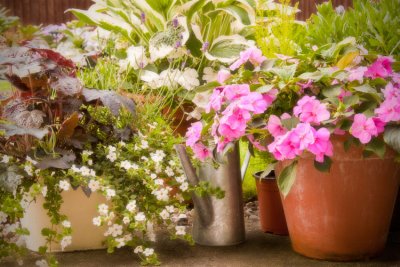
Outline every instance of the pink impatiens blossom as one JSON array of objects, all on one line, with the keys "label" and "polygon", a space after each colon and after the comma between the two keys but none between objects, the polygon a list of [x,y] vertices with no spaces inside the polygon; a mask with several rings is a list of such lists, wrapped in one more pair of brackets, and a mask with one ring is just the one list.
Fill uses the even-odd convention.
[{"label": "pink impatiens blossom", "polygon": [[377,129],[377,133],[379,134],[385,131],[384,130],[384,129],[386,125],[386,123],[380,119],[376,117],[374,117],[372,118]]},{"label": "pink impatiens blossom", "polygon": [[385,78],[391,75],[393,72],[391,65],[394,61],[395,60],[391,57],[383,56],[379,56],[377,60],[374,63],[370,65],[365,73],[365,76],[371,78],[375,79],[376,78]]},{"label": "pink impatiens blossom", "polygon": [[240,53],[240,58],[231,65],[230,68],[233,71],[237,69],[242,65],[249,61],[251,63],[255,66],[259,66],[262,62],[266,60],[266,57],[263,56],[261,50],[255,47],[251,47],[246,50],[241,52]]},{"label": "pink impatiens blossom", "polygon": [[333,146],[330,140],[330,133],[328,129],[324,128],[321,128],[316,131],[317,130],[313,129],[313,132],[315,140],[314,143],[310,144],[307,149],[316,156],[315,160],[319,162],[323,162],[324,160],[324,156],[333,156]]},{"label": "pink impatiens blossom", "polygon": [[372,118],[368,118],[363,114],[357,114],[354,116],[354,120],[352,125],[350,129],[350,133],[355,137],[359,139],[362,144],[363,144],[369,143],[373,136],[377,136],[378,134],[378,130]]},{"label": "pink impatiens blossom", "polygon": [[196,157],[202,161],[203,161],[207,158],[211,156],[211,152],[205,145],[201,143],[197,143],[192,146],[193,151]]},{"label": "pink impatiens blossom", "polygon": [[247,126],[247,122],[251,120],[251,116],[250,112],[244,109],[240,109],[237,105],[232,104],[225,110],[224,110],[222,119],[220,117],[220,124],[218,130],[219,134],[231,140],[237,139],[244,135]]},{"label": "pink impatiens blossom", "polygon": [[277,137],[272,143],[268,145],[268,151],[273,154],[274,157],[278,160],[293,159],[302,152],[300,151],[299,147],[299,143],[295,140],[296,139],[291,137],[296,134],[292,131],[290,131],[288,132],[282,136]]},{"label": "pink impatiens blossom", "polygon": [[203,128],[203,126],[201,122],[195,122],[191,124],[191,126],[186,133],[186,145],[188,146],[192,146],[197,142],[199,141],[201,137],[201,133]]},{"label": "pink impatiens blossom", "polygon": [[294,115],[299,118],[301,122],[315,123],[315,124],[319,125],[319,123],[330,118],[330,114],[325,105],[323,104],[313,96],[311,97],[306,95],[298,101],[296,106],[294,107],[293,112],[294,110]]},{"label": "pink impatiens blossom", "polygon": [[267,129],[273,137],[277,137],[286,133],[287,132],[286,128],[283,127],[280,119],[275,115],[271,115],[269,118],[267,126]]},{"label": "pink impatiens blossom", "polygon": [[211,96],[210,97],[210,101],[208,105],[206,107],[206,113],[209,113],[211,110],[212,109],[215,111],[219,111],[221,108],[224,101],[224,98],[222,93],[221,95],[222,88],[220,87],[216,87],[218,88],[215,88]]},{"label": "pink impatiens blossom", "polygon": [[248,84],[233,84],[231,85],[226,85],[223,90],[222,93],[225,98],[229,101],[230,101],[241,98],[241,97],[246,96],[250,93],[250,88]]},{"label": "pink impatiens blossom", "polygon": [[278,90],[276,89],[272,89],[267,92],[263,94],[263,97],[269,107],[273,102],[274,102],[277,97],[278,93]]},{"label": "pink impatiens blossom", "polygon": [[247,95],[242,97],[238,100],[237,105],[240,108],[254,113],[255,114],[260,114],[264,112],[267,109],[268,105],[264,98],[261,94],[256,92],[252,92]]},{"label": "pink impatiens blossom", "polygon": [[343,89],[344,88],[341,88],[340,93],[338,96],[338,99],[341,101],[343,101],[345,97],[353,95],[352,94],[352,93]]},{"label": "pink impatiens blossom", "polygon": [[217,80],[220,84],[224,84],[226,80],[230,78],[231,76],[231,74],[229,70],[225,69],[222,69],[218,71],[217,76]]},{"label": "pink impatiens blossom", "polygon": [[356,80],[360,82],[358,83],[362,83],[364,78],[365,72],[367,71],[367,67],[357,67],[359,68],[351,69],[349,71],[348,81],[350,81],[351,82]]},{"label": "pink impatiens blossom", "polygon": [[394,99],[389,99],[382,102],[380,106],[376,109],[375,108],[375,113],[379,119],[383,121],[384,122],[399,121],[400,119],[400,98],[392,98]]},{"label": "pink impatiens blossom", "polygon": [[[400,99],[400,89],[399,87],[395,87],[392,83],[389,82],[386,86],[384,90],[383,91],[383,95],[384,93],[385,100],[390,100],[396,98],[396,99]],[[400,100],[399,101],[400,103]]]},{"label": "pink impatiens blossom", "polygon": [[298,149],[301,150],[305,150],[310,144],[314,143],[315,139],[313,133],[313,127],[308,123],[299,123],[295,128],[291,130],[294,134],[290,135],[291,138],[293,143],[298,143]]}]

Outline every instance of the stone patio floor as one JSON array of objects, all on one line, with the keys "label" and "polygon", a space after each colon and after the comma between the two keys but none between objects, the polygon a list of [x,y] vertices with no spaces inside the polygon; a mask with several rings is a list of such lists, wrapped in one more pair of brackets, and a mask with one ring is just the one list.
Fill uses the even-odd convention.
[{"label": "stone patio floor", "polygon": [[[288,237],[278,236],[260,232],[258,218],[253,217],[246,219],[246,224],[247,240],[242,244],[229,247],[216,247],[190,246],[181,241],[171,240],[162,234],[158,236],[158,241],[156,248],[163,266],[174,267],[192,267],[197,266],[206,267],[224,267],[271,266],[275,267],[282,266],[324,266],[328,267],[345,266],[400,266],[400,243],[389,242],[383,253],[378,257],[368,261],[358,262],[349,262],[345,263],[321,261],[309,259],[293,252],[290,245],[290,241]],[[59,253],[56,255],[59,261],[61,267],[123,267],[140,266],[138,259],[130,249],[120,249],[113,254],[109,254],[104,250],[79,252]],[[37,258],[31,254],[25,261],[23,266],[33,267]],[[12,263],[3,263],[3,267],[15,267],[19,265]]]}]

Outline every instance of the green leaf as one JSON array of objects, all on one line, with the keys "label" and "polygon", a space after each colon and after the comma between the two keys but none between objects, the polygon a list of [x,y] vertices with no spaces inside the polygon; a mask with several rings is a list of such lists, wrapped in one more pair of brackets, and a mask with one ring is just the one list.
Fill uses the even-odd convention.
[{"label": "green leaf", "polygon": [[238,35],[234,35],[230,36],[220,36],[215,39],[209,50],[204,54],[208,59],[212,61],[217,60],[224,63],[230,63],[234,61],[239,55],[241,51],[245,50],[248,46],[246,40],[242,37]]},{"label": "green leaf", "polygon": [[331,98],[339,96],[341,91],[341,85],[335,85],[330,87],[322,89],[322,94],[326,97]]},{"label": "green leaf", "polygon": [[318,170],[322,172],[329,172],[331,167],[332,161],[328,156],[324,156],[324,162],[322,162],[322,163],[315,160],[314,161],[314,167]]},{"label": "green leaf", "polygon": [[352,95],[350,96],[344,97],[343,102],[346,106],[347,107],[355,105],[359,103],[360,102],[360,98],[356,95]]},{"label": "green leaf", "polygon": [[238,6],[231,5],[229,6],[216,9],[224,11],[232,16],[238,20],[241,21],[242,24],[247,25],[251,25],[251,19],[247,11],[244,9]]},{"label": "green leaf", "polygon": [[377,94],[377,90],[369,85],[370,84],[364,84],[360,86],[353,87],[353,89],[359,92],[368,93]]},{"label": "green leaf", "polygon": [[381,158],[383,158],[385,154],[386,150],[386,146],[384,141],[382,139],[378,138],[374,138],[365,146],[365,150],[373,152]]},{"label": "green leaf", "polygon": [[41,246],[38,248],[38,252],[42,255],[46,254],[47,250],[47,247],[45,246]]},{"label": "green leaf", "polygon": [[384,136],[384,140],[386,144],[387,144],[393,149],[397,152],[400,153],[400,126],[398,125],[394,126],[387,126],[385,129]]},{"label": "green leaf", "polygon": [[290,190],[294,183],[296,176],[297,165],[297,161],[293,161],[292,163],[284,168],[280,174],[278,178],[278,186],[280,190],[284,197],[286,197],[290,191]]},{"label": "green leaf", "polygon": [[273,89],[274,87],[275,86],[270,84],[268,85],[264,85],[259,87],[254,91],[261,93],[261,94],[266,93]]}]

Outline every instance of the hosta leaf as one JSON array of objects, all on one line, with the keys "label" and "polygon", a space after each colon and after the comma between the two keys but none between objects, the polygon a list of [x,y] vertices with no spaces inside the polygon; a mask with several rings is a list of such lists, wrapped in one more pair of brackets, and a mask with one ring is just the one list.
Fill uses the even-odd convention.
[{"label": "hosta leaf", "polygon": [[394,126],[386,126],[384,134],[384,140],[386,144],[387,144],[393,149],[399,153],[400,153],[400,126],[398,125]]},{"label": "hosta leaf", "polygon": [[64,75],[66,76],[59,76],[57,80],[53,82],[49,85],[59,93],[66,96],[73,96],[78,94],[82,91],[83,87],[78,78],[68,76]]},{"label": "hosta leaf", "polygon": [[205,54],[205,55],[209,60],[213,61],[217,60],[224,63],[232,63],[239,55],[241,51],[245,50],[248,46],[247,42],[242,36],[236,35],[230,36],[220,36],[216,38],[210,48]]},{"label": "hosta leaf", "polygon": [[278,178],[278,186],[280,190],[284,197],[286,197],[290,191],[295,181],[297,168],[297,161],[293,161],[292,163],[284,168],[280,174]]},{"label": "hosta leaf", "polygon": [[86,101],[100,100],[104,106],[108,107],[114,116],[118,116],[121,108],[126,108],[130,113],[135,114],[135,106],[134,101],[130,99],[122,96],[113,91],[103,90],[90,89],[84,88],[82,93]]}]

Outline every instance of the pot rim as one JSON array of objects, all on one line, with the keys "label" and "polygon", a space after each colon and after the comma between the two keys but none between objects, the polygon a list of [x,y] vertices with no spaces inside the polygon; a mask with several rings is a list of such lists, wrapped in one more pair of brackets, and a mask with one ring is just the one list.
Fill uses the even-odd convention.
[{"label": "pot rim", "polygon": [[268,176],[261,178],[260,176],[263,172],[264,171],[260,171],[253,173],[253,177],[257,180],[276,180],[276,177],[275,172],[273,169],[270,174]]}]

